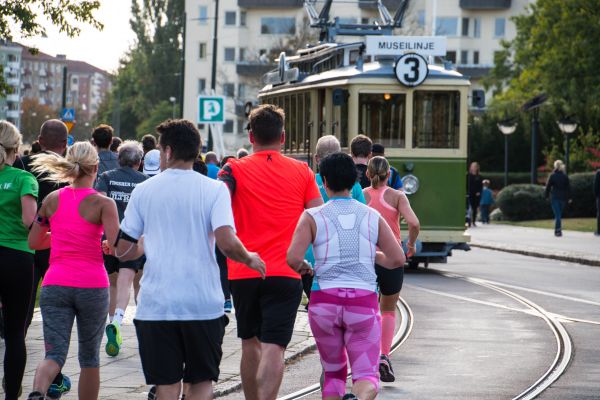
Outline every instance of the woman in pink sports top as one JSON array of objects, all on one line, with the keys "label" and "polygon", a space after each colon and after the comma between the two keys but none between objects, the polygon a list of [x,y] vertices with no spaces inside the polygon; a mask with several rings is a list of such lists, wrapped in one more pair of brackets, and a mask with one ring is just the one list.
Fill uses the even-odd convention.
[{"label": "woman in pink sports top", "polygon": [[[419,221],[412,209],[406,195],[401,191],[390,188],[387,184],[390,174],[390,167],[388,162],[384,157],[376,156],[369,160],[367,175],[371,182],[371,187],[366,187],[363,191],[367,205],[378,211],[391,228],[397,240],[401,242],[400,229],[400,217],[404,218],[409,228],[409,235],[407,243],[407,258],[415,254],[415,246],[420,227]],[[395,326],[395,305],[398,301],[403,281],[403,268],[391,270],[375,264],[380,295],[380,309],[382,317],[382,332],[380,366],[379,364],[380,378],[383,382],[392,382],[396,379],[389,358]]]},{"label": "woman in pink sports top", "polygon": [[94,147],[88,142],[77,142],[68,149],[66,158],[53,154],[43,154],[36,157],[32,163],[34,171],[41,170],[48,171],[50,179],[57,181],[69,181],[70,185],[49,194],[43,202],[36,221],[29,234],[29,246],[36,250],[51,248],[49,269],[43,280],[40,301],[46,351],[45,358],[37,367],[33,385],[33,391],[28,398],[34,400],[43,399],[49,387],[62,368],[67,357],[72,326],[76,318],[79,341],[79,360],[81,371],[79,382],[79,399],[92,400],[98,398],[100,381],[99,368],[99,353],[109,302],[108,278],[103,263],[101,240],[104,231],[110,243],[114,243],[119,229],[118,212],[114,201],[97,193],[93,188],[98,170],[98,156]]}]

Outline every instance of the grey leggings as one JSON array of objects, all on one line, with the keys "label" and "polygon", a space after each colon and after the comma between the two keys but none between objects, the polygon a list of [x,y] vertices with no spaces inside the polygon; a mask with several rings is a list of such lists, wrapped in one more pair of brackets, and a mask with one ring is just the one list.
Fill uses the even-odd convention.
[{"label": "grey leggings", "polygon": [[44,286],[41,291],[40,304],[43,321],[44,338],[46,350],[45,358],[55,361],[62,369],[67,356],[74,319],[77,318],[77,327],[79,346],[78,359],[81,368],[99,368],[99,352],[109,306],[109,288],[79,288],[59,286]]}]

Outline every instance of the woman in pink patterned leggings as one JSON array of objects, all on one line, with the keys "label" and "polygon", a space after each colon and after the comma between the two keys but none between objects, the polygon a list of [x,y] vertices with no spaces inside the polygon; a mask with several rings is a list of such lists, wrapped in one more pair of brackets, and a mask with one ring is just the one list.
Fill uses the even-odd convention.
[{"label": "woman in pink patterned leggings", "polygon": [[[325,205],[307,210],[300,219],[287,255],[287,263],[300,273],[314,273],[304,259],[305,250],[311,242],[315,253],[314,282],[309,309],[309,322],[316,341],[324,371],[323,400],[354,399],[367,400],[374,399],[379,389],[379,377],[378,366],[380,353],[381,323],[376,290],[377,286],[374,262],[389,269],[400,267],[405,263],[405,256],[390,228],[378,212],[352,199],[349,193],[356,180],[356,168],[351,158],[347,154],[335,153],[322,160],[319,167],[329,199]],[[347,370],[347,356],[350,362],[353,384],[352,393],[345,394]]]}]

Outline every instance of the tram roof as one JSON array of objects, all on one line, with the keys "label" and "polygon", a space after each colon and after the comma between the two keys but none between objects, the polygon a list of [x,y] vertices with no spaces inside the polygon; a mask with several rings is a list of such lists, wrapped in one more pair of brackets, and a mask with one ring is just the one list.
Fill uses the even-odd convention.
[{"label": "tram roof", "polygon": [[[391,61],[381,61],[365,62],[361,69],[354,65],[350,65],[314,74],[300,74],[298,81],[274,85],[270,84],[263,87],[259,93],[264,94],[268,92],[286,89],[325,84],[336,81],[346,81],[342,83],[351,83],[360,79],[388,79],[393,80],[399,84],[395,78],[394,63]],[[441,66],[430,64],[428,77],[422,85],[432,84],[431,80],[455,80],[455,85],[469,85],[469,79],[457,71],[447,69]]]}]

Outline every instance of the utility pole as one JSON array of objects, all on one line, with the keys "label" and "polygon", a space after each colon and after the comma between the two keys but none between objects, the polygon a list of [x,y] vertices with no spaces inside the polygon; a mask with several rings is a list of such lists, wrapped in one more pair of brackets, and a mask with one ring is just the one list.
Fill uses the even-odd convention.
[{"label": "utility pole", "polygon": [[61,112],[62,114],[62,109],[66,108],[67,87],[67,65],[63,66],[63,73],[62,92],[62,107]]},{"label": "utility pole", "polygon": [[[212,57],[211,80],[211,89],[213,94],[216,93],[216,77],[217,55],[218,33],[219,0],[215,0],[214,26],[214,30],[212,52]],[[209,123],[208,130],[208,140],[207,147],[210,152],[213,148],[213,139],[211,129]]]},{"label": "utility pole", "polygon": [[184,103],[184,99],[185,71],[185,62],[186,40],[186,32],[187,14],[188,13],[184,12],[183,17],[183,35],[182,46],[181,63],[180,78],[179,76],[180,85],[179,102],[180,108],[179,117],[183,119],[184,106],[183,108]]}]

